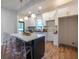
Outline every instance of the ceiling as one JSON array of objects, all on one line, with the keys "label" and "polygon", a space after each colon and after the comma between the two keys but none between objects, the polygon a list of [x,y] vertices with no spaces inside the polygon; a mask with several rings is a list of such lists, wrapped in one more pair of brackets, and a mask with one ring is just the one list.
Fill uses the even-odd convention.
[{"label": "ceiling", "polygon": [[37,12],[38,14],[38,7],[41,6],[42,6],[41,14],[42,13],[43,13],[54,9],[58,7],[59,6],[64,5],[62,4],[66,4],[74,0],[23,0],[22,4],[21,2],[20,4],[20,0],[1,0],[1,7],[9,9],[14,10],[18,12],[18,15],[28,15],[28,12],[31,11],[31,12],[36,14]]},{"label": "ceiling", "polygon": [[21,0],[1,0],[1,7],[6,8],[12,10],[18,11],[22,9],[23,8],[27,7],[27,8],[33,5],[42,1],[46,1],[44,0],[22,0],[22,4],[20,1]]},{"label": "ceiling", "polygon": [[42,3],[38,3],[34,5],[33,5],[27,9],[28,8],[22,9],[20,10],[19,15],[21,14],[22,15],[28,15],[28,12],[31,11],[33,13],[37,14],[38,12],[38,7],[41,6],[42,8],[41,13],[47,12],[55,9],[58,7],[71,2],[72,1],[74,0],[47,0],[45,1],[40,2]]}]

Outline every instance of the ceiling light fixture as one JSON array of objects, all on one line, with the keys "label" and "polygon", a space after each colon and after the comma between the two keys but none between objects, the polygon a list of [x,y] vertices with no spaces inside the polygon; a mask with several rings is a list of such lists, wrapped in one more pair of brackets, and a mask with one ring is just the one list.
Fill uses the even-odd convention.
[{"label": "ceiling light fixture", "polygon": [[23,0],[19,0],[19,8],[22,8],[23,4]]},{"label": "ceiling light fixture", "polygon": [[23,21],[23,19],[21,18],[18,20]]}]

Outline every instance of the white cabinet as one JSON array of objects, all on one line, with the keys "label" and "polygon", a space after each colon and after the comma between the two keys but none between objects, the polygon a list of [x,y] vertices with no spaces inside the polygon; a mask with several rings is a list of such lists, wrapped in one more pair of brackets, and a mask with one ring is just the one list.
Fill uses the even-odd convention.
[{"label": "white cabinet", "polygon": [[53,42],[54,45],[58,47],[58,34],[54,34],[50,32],[48,33],[47,33],[46,37],[46,41],[50,41]]},{"label": "white cabinet", "polygon": [[57,16],[60,17],[69,16],[73,15],[77,15],[78,13],[78,7],[76,3],[72,4],[70,6],[70,4],[66,6],[62,6],[64,7],[58,9],[57,12]]},{"label": "white cabinet", "polygon": [[47,41],[53,41],[53,33],[49,32],[47,34]]},{"label": "white cabinet", "polygon": [[58,40],[58,34],[54,34],[53,37],[53,41],[54,39],[53,44],[58,47],[58,43],[59,45]]},{"label": "white cabinet", "polygon": [[68,8],[69,7],[63,7],[65,8],[61,8],[57,10],[57,15],[58,17],[62,17],[67,16]]},{"label": "white cabinet", "polygon": [[55,46],[58,46],[58,34],[54,34],[54,33],[57,29],[55,26],[55,20],[50,20],[46,22],[48,31],[47,30],[46,40],[48,41],[52,41]]},{"label": "white cabinet", "polygon": [[46,22],[48,30],[48,34],[50,31],[52,34],[55,30],[55,20],[50,20]]}]

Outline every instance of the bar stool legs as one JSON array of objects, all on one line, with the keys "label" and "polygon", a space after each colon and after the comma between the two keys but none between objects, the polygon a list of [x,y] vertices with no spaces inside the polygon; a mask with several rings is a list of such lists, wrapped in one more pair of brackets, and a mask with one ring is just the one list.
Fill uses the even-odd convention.
[{"label": "bar stool legs", "polygon": [[29,58],[28,57],[29,52],[30,54],[31,59],[32,59],[32,47],[27,45],[26,47],[25,43],[24,41],[24,45],[25,55],[24,54],[25,58],[25,59]]},{"label": "bar stool legs", "polygon": [[32,46],[30,51],[31,59],[33,59],[32,50]]},{"label": "bar stool legs", "polygon": [[28,59],[28,55],[30,52],[30,58],[32,59],[32,50],[30,48],[26,53],[26,58],[24,59]]},{"label": "bar stool legs", "polygon": [[5,41],[4,43],[3,41],[2,48],[2,59],[5,59],[6,57],[7,45],[7,41]]}]

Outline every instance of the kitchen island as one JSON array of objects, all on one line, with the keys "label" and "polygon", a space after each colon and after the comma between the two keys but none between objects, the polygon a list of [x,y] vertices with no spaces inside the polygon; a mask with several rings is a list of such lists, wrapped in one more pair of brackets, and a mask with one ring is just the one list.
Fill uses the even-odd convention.
[{"label": "kitchen island", "polygon": [[32,59],[40,59],[44,56],[45,46],[45,34],[44,36],[41,32],[40,34],[38,33],[31,33],[31,35],[29,36],[24,35],[21,33],[14,33],[16,34],[12,34],[12,35],[17,37],[26,42],[26,44],[29,43],[32,48]]}]

